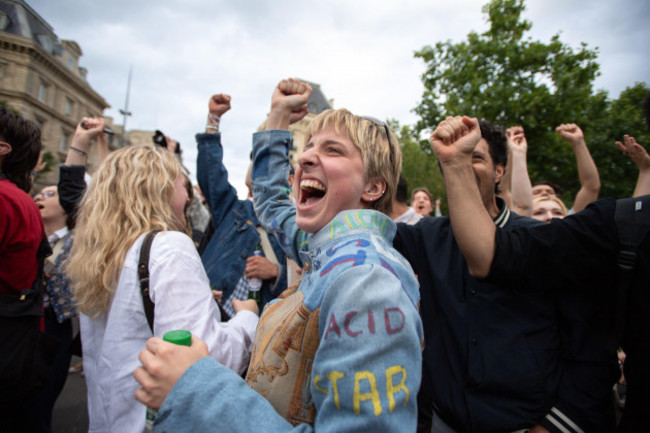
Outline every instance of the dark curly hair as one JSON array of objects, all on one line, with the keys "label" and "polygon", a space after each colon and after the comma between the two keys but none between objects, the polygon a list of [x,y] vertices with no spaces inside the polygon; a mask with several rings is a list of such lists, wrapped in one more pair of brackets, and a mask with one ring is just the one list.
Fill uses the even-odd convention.
[{"label": "dark curly hair", "polygon": [[2,171],[8,180],[9,180],[25,192],[29,192],[32,183],[31,172],[37,163],[41,147],[40,132],[35,124],[12,112],[7,107],[0,107],[0,140],[6,142],[11,145],[12,149],[10,153],[6,155],[2,163]]}]

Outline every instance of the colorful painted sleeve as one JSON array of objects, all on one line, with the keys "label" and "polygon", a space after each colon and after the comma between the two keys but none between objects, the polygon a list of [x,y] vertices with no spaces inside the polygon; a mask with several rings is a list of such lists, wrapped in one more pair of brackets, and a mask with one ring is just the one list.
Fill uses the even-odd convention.
[{"label": "colorful painted sleeve", "polygon": [[319,318],[320,344],[314,360],[311,390],[316,409],[315,431],[416,431],[417,405],[416,399],[421,379],[421,353],[422,325],[416,308],[397,277],[387,269],[377,265],[363,265],[350,268],[337,276],[328,289],[322,301]]},{"label": "colorful painted sleeve", "polygon": [[252,181],[255,210],[261,223],[268,231],[274,235],[287,255],[302,266],[302,262],[298,255],[298,251],[305,250],[310,236],[296,226],[295,221],[296,210],[289,197],[290,187],[288,182],[289,168],[288,152],[291,144],[291,132],[286,130],[269,130],[253,134],[253,158]]},{"label": "colorful painted sleeve", "polygon": [[313,427],[304,423],[294,427],[281,417],[263,397],[251,388],[238,376],[210,358],[200,360],[184,373],[168,395],[158,414],[154,432],[194,431],[248,432],[253,431],[276,432],[392,432],[415,431],[417,416],[416,398],[421,378],[421,360],[420,343],[422,336],[422,326],[416,309],[397,278],[388,271],[376,265],[362,265],[343,272],[335,280],[322,301],[320,315],[320,345],[314,360],[310,387],[316,409],[316,418]]}]

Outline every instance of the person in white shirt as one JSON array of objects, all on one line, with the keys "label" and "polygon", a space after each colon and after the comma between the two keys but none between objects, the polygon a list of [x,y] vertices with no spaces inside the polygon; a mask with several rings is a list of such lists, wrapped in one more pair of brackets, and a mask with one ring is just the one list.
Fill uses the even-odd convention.
[{"label": "person in white shirt", "polygon": [[163,150],[144,146],[124,148],[113,152],[95,174],[84,198],[77,221],[76,235],[69,265],[73,288],[79,311],[84,364],[88,394],[89,432],[142,432],[145,427],[145,406],[135,400],[134,394],[138,386],[131,373],[139,364],[138,355],[152,334],[145,315],[137,268],[142,242],[147,233],[155,229],[163,230],[153,239],[149,260],[149,296],[155,307],[153,335],[162,337],[165,332],[178,329],[188,330],[207,342],[210,354],[222,364],[241,374],[247,366],[258,318],[257,304],[253,301],[233,302],[237,314],[227,323],[220,323],[220,314],[209,287],[209,282],[194,244],[187,234],[186,210],[189,200],[180,164],[173,156]]}]

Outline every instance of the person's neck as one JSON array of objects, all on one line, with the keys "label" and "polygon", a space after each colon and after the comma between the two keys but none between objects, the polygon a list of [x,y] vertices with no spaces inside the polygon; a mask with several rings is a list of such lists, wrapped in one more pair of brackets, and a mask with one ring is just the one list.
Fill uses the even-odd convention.
[{"label": "person's neck", "polygon": [[393,208],[391,214],[390,213],[390,218],[394,220],[408,211],[408,205],[401,203],[395,201],[393,204]]},{"label": "person's neck", "polygon": [[56,218],[48,220],[43,220],[44,225],[45,233],[47,237],[62,229],[66,226],[65,219]]},{"label": "person's neck", "polygon": [[484,201],[484,205],[490,216],[493,220],[497,217],[500,211],[500,209],[498,205],[496,200],[496,196],[492,195],[489,199],[485,200]]}]

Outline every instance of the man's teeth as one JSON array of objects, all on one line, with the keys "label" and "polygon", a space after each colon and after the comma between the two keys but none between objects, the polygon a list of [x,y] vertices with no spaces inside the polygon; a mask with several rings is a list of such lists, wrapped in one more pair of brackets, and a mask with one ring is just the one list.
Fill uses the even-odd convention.
[{"label": "man's teeth", "polygon": [[311,180],[303,180],[300,182],[300,186],[302,189],[306,188],[310,188],[315,189],[321,191],[325,191],[325,187],[319,182]]}]

